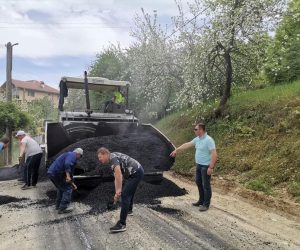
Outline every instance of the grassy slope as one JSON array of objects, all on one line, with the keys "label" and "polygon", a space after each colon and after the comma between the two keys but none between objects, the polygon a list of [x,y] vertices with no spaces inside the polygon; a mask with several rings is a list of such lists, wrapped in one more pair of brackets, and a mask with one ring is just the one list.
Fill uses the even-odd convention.
[{"label": "grassy slope", "polygon": [[[209,120],[209,113],[215,104],[207,104],[188,110],[172,114],[159,122],[156,126],[165,133],[177,147],[184,142],[189,141],[194,137],[193,127],[196,122],[203,118],[206,120],[208,133],[215,139],[219,158],[217,166],[216,173],[220,175],[231,175],[236,176],[237,180],[248,188],[255,190],[263,191],[267,193],[272,193],[275,188],[287,188],[288,192],[296,197],[300,197],[300,81],[291,84],[278,86],[273,86],[262,89],[233,94],[235,95],[230,99],[226,113],[223,118],[216,120],[218,121]],[[175,171],[182,174],[191,174],[194,163],[194,149],[178,155],[174,168]]]}]

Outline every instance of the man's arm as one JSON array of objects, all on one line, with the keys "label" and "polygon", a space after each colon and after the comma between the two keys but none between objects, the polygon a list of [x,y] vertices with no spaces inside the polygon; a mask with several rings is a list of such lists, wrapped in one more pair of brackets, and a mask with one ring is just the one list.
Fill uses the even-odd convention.
[{"label": "man's arm", "polygon": [[211,161],[208,168],[207,173],[209,175],[211,175],[215,166],[217,159],[217,154],[216,149],[212,149],[210,153],[211,155]]},{"label": "man's arm", "polygon": [[19,157],[23,157],[24,153],[25,155],[26,143],[23,142],[23,144],[21,141],[20,146],[20,152]]},{"label": "man's arm", "polygon": [[175,157],[178,151],[179,152],[192,147],[195,145],[191,142],[186,142],[188,143],[185,143],[180,146],[173,151],[170,155],[171,157]]},{"label": "man's arm", "polygon": [[68,155],[65,159],[64,163],[64,167],[65,171],[64,169],[66,176],[66,180],[69,184],[72,180],[72,176],[71,178],[72,171],[72,167],[76,164],[76,158],[72,157],[72,155]]},{"label": "man's arm", "polygon": [[25,156],[26,144],[27,143],[23,142],[24,143],[20,142],[19,147],[20,150],[19,155],[19,164],[23,164],[25,160],[23,159],[25,159],[24,154]]},{"label": "man's arm", "polygon": [[115,184],[115,191],[114,202],[116,203],[119,199],[121,195],[122,191],[122,174],[120,165],[118,165],[114,167]]},{"label": "man's arm", "polygon": [[70,174],[71,173],[67,171],[65,172],[66,174],[66,182],[68,182],[68,183],[72,181],[72,179]]}]

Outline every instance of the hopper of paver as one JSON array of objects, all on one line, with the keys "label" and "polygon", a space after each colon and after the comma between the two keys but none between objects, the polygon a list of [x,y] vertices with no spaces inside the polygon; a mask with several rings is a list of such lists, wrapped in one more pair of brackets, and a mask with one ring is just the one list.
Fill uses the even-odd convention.
[{"label": "hopper of paver", "polygon": [[99,78],[75,78],[65,77],[61,79],[66,82],[60,84],[61,98],[63,98],[62,92],[66,93],[66,89],[73,87],[77,88],[84,87],[86,90],[87,108],[85,112],[80,111],[73,112],[63,111],[62,108],[63,99],[60,100],[60,118],[59,122],[46,122],[45,130],[46,152],[48,161],[48,165],[59,155],[64,152],[73,150],[78,147],[82,148],[84,152],[82,159],[78,163],[75,169],[75,174],[74,178],[77,184],[90,186],[99,184],[102,181],[109,181],[113,180],[113,173],[108,166],[100,166],[96,153],[99,147],[106,147],[112,152],[119,152],[124,153],[138,160],[142,165],[145,171],[145,180],[151,182],[158,182],[162,180],[163,171],[169,170],[172,166],[175,159],[169,156],[174,149],[174,145],[170,142],[168,138],[152,125],[139,123],[138,120],[128,108],[128,101],[124,106],[120,105],[111,109],[111,112],[103,112],[99,110],[91,110],[89,107],[89,98],[88,89],[107,88],[116,89],[120,91],[120,87],[125,87],[126,96],[124,100],[128,100],[128,88],[130,84],[127,82],[117,82],[104,79],[104,81],[95,81]]}]

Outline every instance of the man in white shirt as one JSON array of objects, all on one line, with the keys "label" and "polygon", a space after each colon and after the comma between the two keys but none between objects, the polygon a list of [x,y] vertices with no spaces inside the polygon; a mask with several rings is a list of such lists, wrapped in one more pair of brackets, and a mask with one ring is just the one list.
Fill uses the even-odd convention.
[{"label": "man in white shirt", "polygon": [[34,140],[23,131],[18,131],[16,135],[20,143],[19,145],[20,147],[19,161],[21,161],[25,154],[25,159],[24,176],[25,184],[22,188],[23,190],[31,188],[31,184],[34,188],[36,186],[38,179],[39,172],[39,168],[42,156],[42,150],[37,142]]}]

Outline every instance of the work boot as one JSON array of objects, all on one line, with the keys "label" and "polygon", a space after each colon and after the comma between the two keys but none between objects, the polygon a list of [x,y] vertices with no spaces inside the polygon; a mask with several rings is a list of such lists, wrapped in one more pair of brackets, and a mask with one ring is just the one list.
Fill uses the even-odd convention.
[{"label": "work boot", "polygon": [[193,206],[197,206],[197,207],[203,204],[200,203],[200,201],[196,201],[198,202],[192,203]]},{"label": "work boot", "polygon": [[58,214],[62,214],[69,213],[73,211],[71,208],[65,208],[63,209],[58,209]]},{"label": "work boot", "polygon": [[31,189],[31,186],[29,186],[26,184],[20,188],[23,190]]},{"label": "work boot", "polygon": [[114,226],[110,228],[110,231],[113,233],[122,232],[126,231],[126,225],[121,224],[123,223],[117,222],[118,223]]},{"label": "work boot", "polygon": [[200,205],[199,207],[199,211],[203,212],[208,210],[209,208],[206,206]]}]

